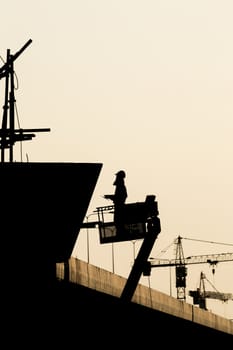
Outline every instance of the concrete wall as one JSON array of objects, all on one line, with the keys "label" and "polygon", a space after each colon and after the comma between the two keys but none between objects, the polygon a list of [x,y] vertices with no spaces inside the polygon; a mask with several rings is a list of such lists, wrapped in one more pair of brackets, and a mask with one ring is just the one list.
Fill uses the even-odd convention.
[{"label": "concrete wall", "polygon": [[[169,315],[201,325],[212,328],[218,331],[233,335],[233,322],[229,320],[193,305],[187,303],[145,286],[139,284],[137,287],[133,297],[132,302]],[[121,276],[116,275],[110,272],[97,267],[75,258],[71,258],[69,261],[69,281],[74,283],[118,298],[120,297],[126,282],[126,279]],[[64,264],[57,264],[57,277],[64,280]]]}]

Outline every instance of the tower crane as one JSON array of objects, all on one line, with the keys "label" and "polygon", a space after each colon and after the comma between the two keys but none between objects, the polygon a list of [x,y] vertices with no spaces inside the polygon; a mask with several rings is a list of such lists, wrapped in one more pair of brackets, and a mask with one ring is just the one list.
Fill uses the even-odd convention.
[{"label": "tower crane", "polygon": [[186,287],[187,265],[192,264],[200,264],[209,263],[212,267],[212,272],[214,273],[216,265],[220,262],[226,262],[233,261],[233,252],[227,253],[213,254],[190,256],[185,258],[181,241],[182,237],[178,236],[175,241],[176,247],[176,255],[174,259],[162,259],[150,258],[146,263],[144,267],[143,274],[145,276],[150,276],[151,272],[151,268],[160,267],[167,267],[174,266],[175,268],[176,277],[177,299],[186,300]]},{"label": "tower crane", "polygon": [[[201,272],[200,277],[200,281],[199,288],[196,289],[198,290],[189,291],[189,295],[194,298],[193,299],[193,304],[198,304],[200,308],[207,310],[206,303],[206,298],[216,299],[221,300],[225,302],[229,300],[233,300],[233,294],[231,293],[222,293],[218,291],[212,283],[208,280],[203,272]],[[205,287],[205,280],[207,280],[211,286],[216,290],[214,291],[207,291]]]}]

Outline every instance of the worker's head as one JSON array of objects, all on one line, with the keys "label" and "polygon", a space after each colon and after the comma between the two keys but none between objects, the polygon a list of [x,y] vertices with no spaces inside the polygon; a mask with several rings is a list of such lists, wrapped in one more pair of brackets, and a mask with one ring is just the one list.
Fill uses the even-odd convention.
[{"label": "worker's head", "polygon": [[121,170],[119,171],[115,174],[117,178],[125,178],[126,176],[125,171]]}]

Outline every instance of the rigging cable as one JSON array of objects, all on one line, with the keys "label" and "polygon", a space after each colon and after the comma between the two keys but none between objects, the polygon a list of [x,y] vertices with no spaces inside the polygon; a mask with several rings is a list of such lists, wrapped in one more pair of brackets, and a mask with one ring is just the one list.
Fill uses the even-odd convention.
[{"label": "rigging cable", "polygon": [[214,241],[209,241],[198,239],[194,239],[183,237],[180,238],[188,240],[203,242],[206,243],[216,244],[223,245],[233,246],[233,244],[227,243],[218,242]]}]

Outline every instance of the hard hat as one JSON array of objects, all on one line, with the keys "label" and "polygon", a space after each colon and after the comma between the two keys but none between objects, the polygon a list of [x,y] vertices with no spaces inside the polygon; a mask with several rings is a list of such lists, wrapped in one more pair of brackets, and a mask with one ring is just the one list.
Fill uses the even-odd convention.
[{"label": "hard hat", "polygon": [[125,178],[126,174],[125,175],[125,171],[121,170],[119,171],[114,175],[124,178]]}]

